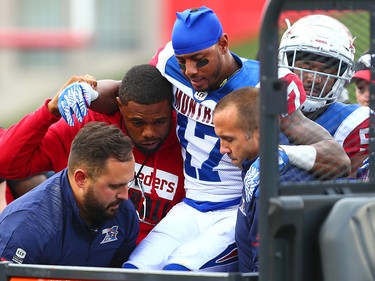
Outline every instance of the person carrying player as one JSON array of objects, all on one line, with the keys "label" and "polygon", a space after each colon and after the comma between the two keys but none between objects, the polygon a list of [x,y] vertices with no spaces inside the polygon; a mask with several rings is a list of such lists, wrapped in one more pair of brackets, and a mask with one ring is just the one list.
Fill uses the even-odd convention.
[{"label": "person carrying player", "polygon": [[[136,163],[135,168],[136,181],[130,186],[129,197],[138,211],[140,219],[140,232],[137,243],[142,240],[176,203],[180,202],[185,195],[185,191],[183,187],[183,177],[181,150],[175,131],[176,117],[172,107],[172,98],[171,85],[160,73],[156,68],[148,64],[133,66],[125,75],[121,83],[120,90],[118,81],[101,80],[97,82],[92,76],[74,76],[62,87],[52,99],[48,99],[45,104],[33,113],[27,115],[20,121],[7,130],[0,142],[0,150],[5,153],[0,154],[0,176],[6,178],[20,178],[43,171],[60,171],[67,166],[68,154],[73,138],[84,125],[93,121],[101,121],[118,126],[123,132],[131,138],[135,145],[133,151]],[[118,111],[114,114],[108,115],[88,110],[86,106],[95,96],[100,101],[102,91],[118,93],[117,103]]]},{"label": "person carrying player", "polygon": [[62,265],[78,266],[120,267],[135,247],[139,229],[139,221],[133,205],[128,199],[128,185],[134,178],[134,157],[132,153],[133,143],[116,125],[109,125],[103,122],[90,122],[76,135],[71,146],[67,167],[46,180],[36,187],[9,204],[0,214],[0,259],[20,264]]}]

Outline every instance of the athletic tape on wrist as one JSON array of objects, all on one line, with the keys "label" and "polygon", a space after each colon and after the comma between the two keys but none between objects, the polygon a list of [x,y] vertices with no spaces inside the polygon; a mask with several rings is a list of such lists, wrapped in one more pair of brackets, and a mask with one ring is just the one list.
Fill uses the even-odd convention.
[{"label": "athletic tape on wrist", "polygon": [[93,101],[97,99],[99,95],[99,94],[96,90],[92,89],[90,92],[91,101]]},{"label": "athletic tape on wrist", "polygon": [[307,145],[300,145],[296,146],[288,145],[280,145],[280,148],[284,150],[287,155],[288,155],[290,164],[291,164],[307,171],[310,171],[313,167],[315,163],[317,152],[315,148],[311,146]]},{"label": "athletic tape on wrist", "polygon": [[79,82],[79,83],[84,90],[89,93],[90,97],[90,102],[88,103],[90,103],[98,98],[99,94],[96,90],[93,89],[91,85],[86,82]]}]

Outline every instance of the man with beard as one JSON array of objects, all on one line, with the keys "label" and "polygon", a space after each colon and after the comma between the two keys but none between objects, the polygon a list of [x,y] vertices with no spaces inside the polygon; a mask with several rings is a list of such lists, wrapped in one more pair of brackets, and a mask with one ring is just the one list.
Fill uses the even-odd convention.
[{"label": "man with beard", "polygon": [[50,178],[35,188],[8,205],[0,215],[0,258],[22,264],[36,264],[86,266],[118,267],[127,259],[135,247],[139,229],[139,223],[137,214],[132,204],[128,199],[128,190],[130,182],[134,179],[134,167],[135,163],[132,151],[133,145],[130,139],[124,135],[118,127],[101,122],[89,122],[77,135],[72,143],[68,163],[68,167]]},{"label": "man with beard", "polygon": [[[137,242],[141,241],[172,207],[184,198],[185,192],[183,185],[184,181],[181,148],[175,132],[176,116],[172,108],[173,97],[171,84],[164,78],[156,68],[148,64],[133,66],[125,75],[122,81],[96,80],[91,76],[73,76],[57,93],[53,99],[48,99],[45,104],[33,113],[27,115],[19,122],[7,130],[0,142],[0,148],[3,153],[0,156],[0,177],[17,179],[45,171],[53,171],[58,172],[66,167],[71,142],[79,130],[87,123],[93,121],[101,121],[118,126],[127,135],[131,138],[135,145],[134,149],[136,181],[130,186],[129,197],[138,211],[140,218],[140,233]],[[77,114],[73,114],[73,107],[80,102],[70,102],[76,98],[81,98],[85,95],[95,95],[94,89],[100,93],[105,92],[113,92],[117,97],[118,112],[110,115],[103,114],[89,110],[84,118],[81,114],[86,107],[74,108]],[[59,105],[69,102],[72,107],[68,106],[66,113]],[[101,94],[91,106],[99,101],[102,106]],[[66,122],[61,118],[61,112]]]}]

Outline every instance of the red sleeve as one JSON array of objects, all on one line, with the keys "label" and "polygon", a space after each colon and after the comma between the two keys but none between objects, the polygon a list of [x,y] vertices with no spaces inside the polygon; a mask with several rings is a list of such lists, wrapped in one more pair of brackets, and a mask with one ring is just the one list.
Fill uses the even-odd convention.
[{"label": "red sleeve", "polygon": [[14,199],[13,195],[8,185],[6,185],[6,200],[7,204],[11,203]]},{"label": "red sleeve", "polygon": [[156,52],[149,62],[150,65],[155,66],[157,65],[158,61],[159,55],[163,49],[164,49],[166,45],[165,45],[161,47],[156,51]]},{"label": "red sleeve", "polygon": [[290,115],[300,108],[301,105],[305,102],[306,98],[306,94],[302,83],[298,76],[295,74],[286,69],[279,69],[279,78],[287,82],[287,93],[288,111],[288,115]]},{"label": "red sleeve", "polygon": [[48,111],[47,104],[50,100],[47,100],[44,105],[33,113],[27,115],[19,122],[8,129],[0,141],[0,150],[5,153],[0,153],[0,177],[14,179],[27,177],[41,172],[52,171],[56,172],[60,171],[66,167],[72,141],[79,130],[87,123],[93,121],[102,121],[108,124],[117,124],[120,128],[121,124],[119,116],[119,112],[109,116],[89,110],[82,123],[75,118],[74,127],[69,126],[62,118],[55,116]]},{"label": "red sleeve", "polygon": [[354,129],[350,132],[350,133],[345,139],[343,145],[343,147],[348,156],[351,158],[355,156],[363,155],[364,154],[368,154],[369,136],[369,118],[365,120]]},{"label": "red sleeve", "polygon": [[25,116],[16,124],[7,129],[0,141],[0,149],[2,152],[0,155],[0,177],[13,179],[22,178],[41,172],[48,171],[58,171],[66,167],[67,159],[71,141],[79,129],[69,131],[63,128],[70,126],[62,119],[58,122],[60,118],[56,117],[48,111],[47,104],[50,100],[47,100],[44,105],[34,112]]}]

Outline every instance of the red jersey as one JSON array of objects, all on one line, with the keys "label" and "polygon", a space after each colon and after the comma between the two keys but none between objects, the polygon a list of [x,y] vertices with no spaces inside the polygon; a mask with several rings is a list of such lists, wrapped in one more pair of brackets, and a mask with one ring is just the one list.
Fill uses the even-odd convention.
[{"label": "red jersey", "polygon": [[[75,118],[75,124],[72,128],[62,119],[51,114],[48,110],[47,105],[50,100],[47,100],[44,105],[32,113],[27,115],[16,124],[12,126],[5,132],[0,144],[2,152],[0,156],[0,177],[16,179],[47,171],[53,171],[58,172],[66,167],[71,144],[78,131],[87,123],[93,121],[99,121],[117,125],[126,134],[121,115],[119,112],[112,115],[106,115],[89,110],[87,115],[81,124]],[[176,135],[176,118],[174,110],[172,115],[172,127],[168,136],[158,151],[146,155],[134,147],[133,152],[136,164],[135,169],[143,183],[144,195],[137,189],[129,188],[129,196],[139,213],[143,215],[143,201],[146,196],[146,209],[145,218],[140,224],[140,234],[138,238],[138,242],[145,237],[155,224],[159,222],[174,205],[182,200],[185,195],[182,157],[181,152],[181,146]]]},{"label": "red jersey", "polygon": [[[13,194],[12,193],[8,185],[6,183],[6,191],[5,195],[6,203],[8,204],[14,200]],[[6,130],[4,128],[0,127],[0,140],[3,135],[4,135]]]}]

